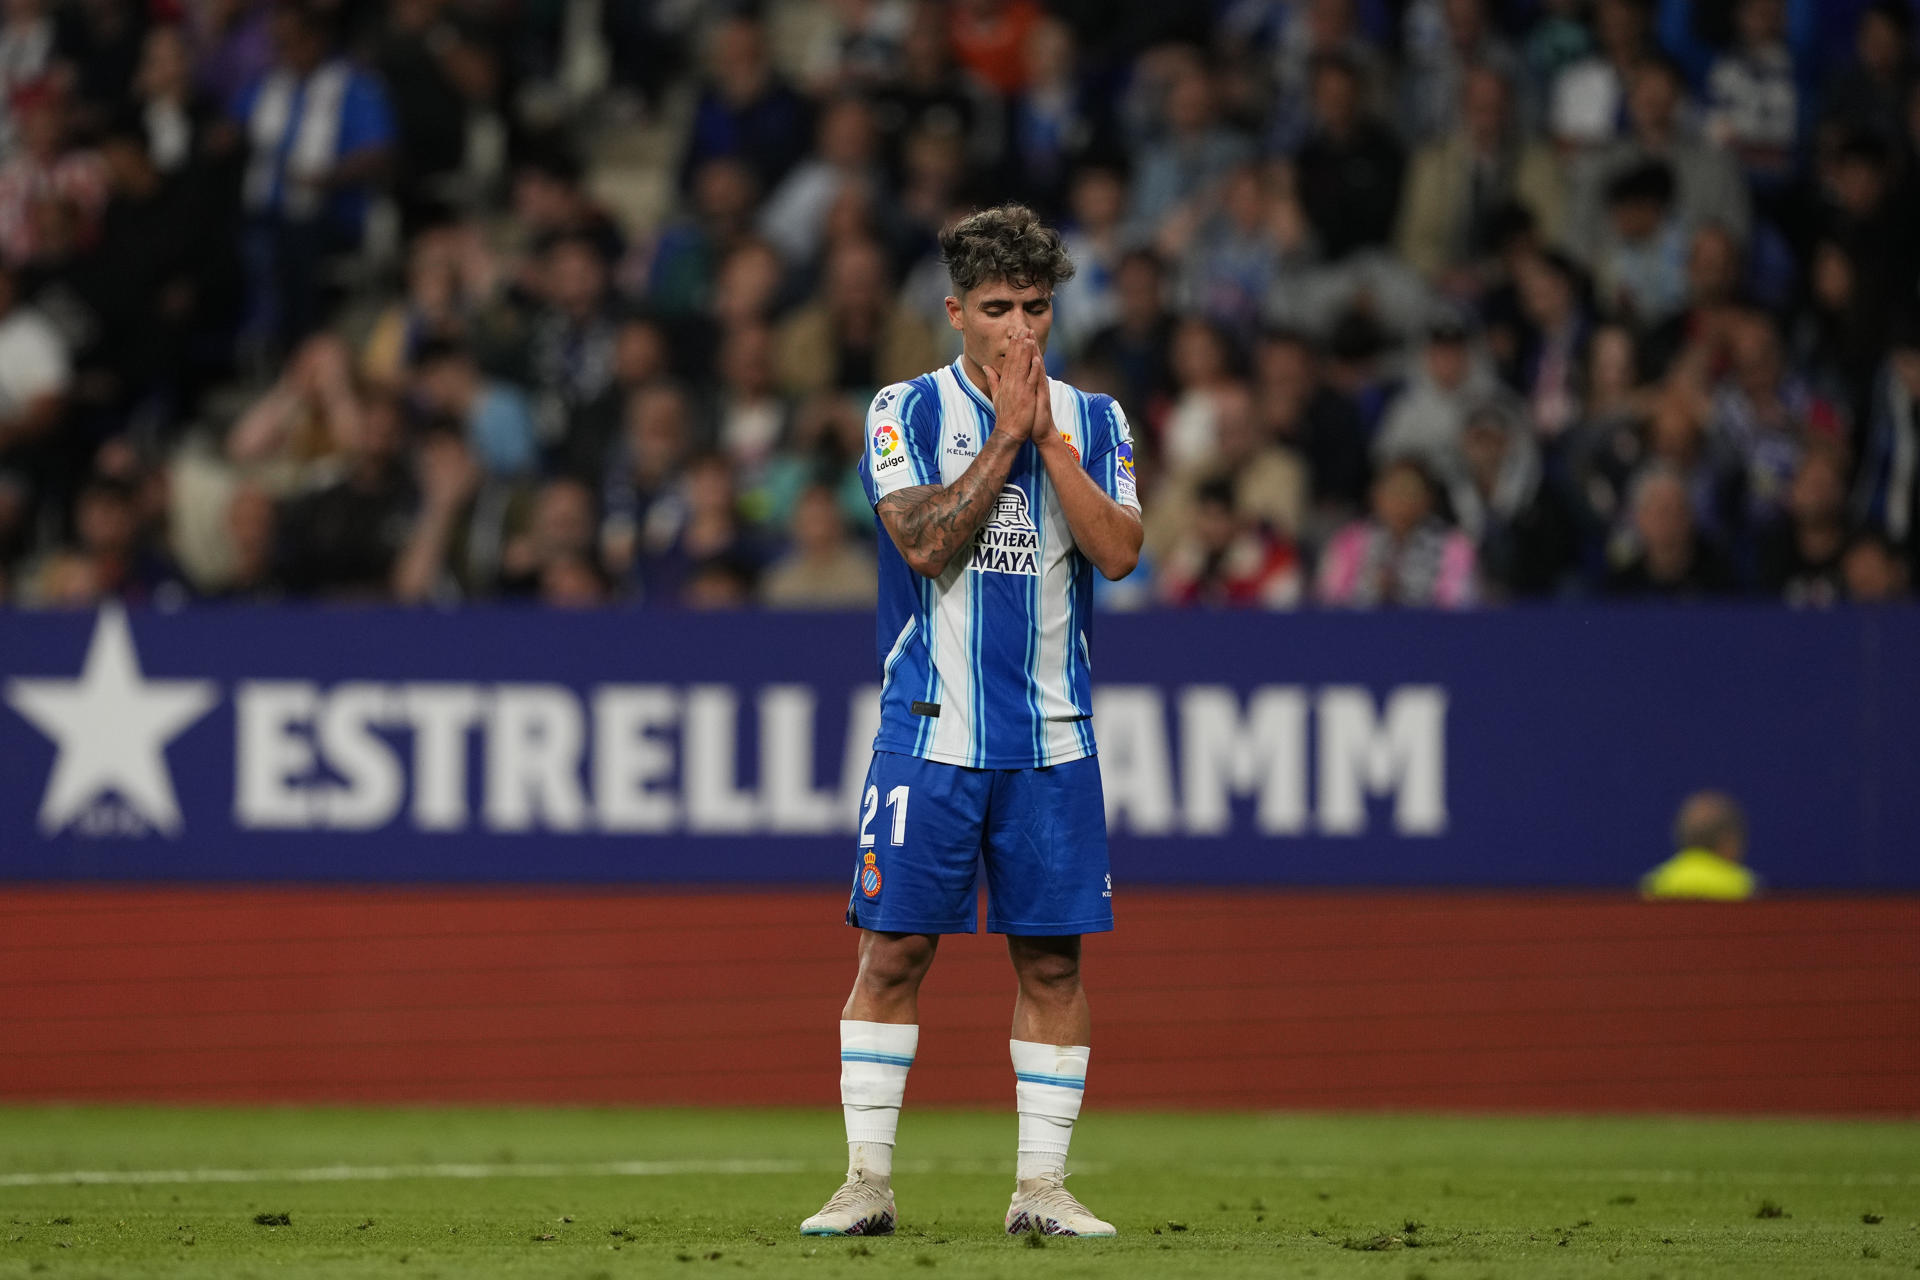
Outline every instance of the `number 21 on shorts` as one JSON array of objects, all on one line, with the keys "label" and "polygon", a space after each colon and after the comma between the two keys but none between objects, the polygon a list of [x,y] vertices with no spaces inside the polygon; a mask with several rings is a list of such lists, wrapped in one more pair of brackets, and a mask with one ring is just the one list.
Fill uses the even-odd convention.
[{"label": "number 21 on shorts", "polygon": [[[909,789],[908,785],[899,785],[888,792],[885,802],[891,814],[890,844],[896,847],[903,846],[906,826]],[[877,786],[869,786],[865,794],[860,832],[860,844],[862,848],[872,847],[877,839],[869,829],[879,806],[879,790]]]}]

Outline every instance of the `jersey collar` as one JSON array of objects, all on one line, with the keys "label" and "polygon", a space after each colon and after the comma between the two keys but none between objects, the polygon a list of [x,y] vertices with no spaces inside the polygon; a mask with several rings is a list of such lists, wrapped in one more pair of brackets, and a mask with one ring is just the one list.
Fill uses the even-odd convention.
[{"label": "jersey collar", "polygon": [[990,401],[984,397],[966,374],[963,363],[964,355],[956,358],[951,367],[955,379],[980,409],[991,415],[994,411]]}]

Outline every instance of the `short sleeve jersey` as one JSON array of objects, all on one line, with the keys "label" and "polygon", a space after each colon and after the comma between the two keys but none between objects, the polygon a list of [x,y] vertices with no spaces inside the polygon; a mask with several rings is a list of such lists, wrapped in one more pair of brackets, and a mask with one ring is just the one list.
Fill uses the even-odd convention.
[{"label": "short sleeve jersey", "polygon": [[[1073,761],[1094,754],[1090,691],[1092,565],[1079,551],[1035,445],[1022,445],[988,522],[935,580],[909,568],[883,527],[879,529],[878,650],[883,672],[881,726],[874,748],[975,768],[1036,768]],[[871,502],[911,486],[952,484],[968,469],[994,426],[994,408],[956,363],[880,391],[869,408],[860,473]],[[1093,479],[1117,502],[1138,511],[1131,436],[1125,416],[1113,399],[1050,380],[1049,395],[1055,425]]]}]

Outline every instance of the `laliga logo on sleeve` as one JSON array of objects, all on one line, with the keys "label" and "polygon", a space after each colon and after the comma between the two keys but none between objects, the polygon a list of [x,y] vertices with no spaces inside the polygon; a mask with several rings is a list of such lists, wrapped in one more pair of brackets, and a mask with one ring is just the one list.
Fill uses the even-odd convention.
[{"label": "laliga logo on sleeve", "polygon": [[897,425],[890,422],[883,422],[876,427],[873,436],[873,447],[882,459],[891,456],[900,445],[900,440]]},{"label": "laliga logo on sleeve", "polygon": [[881,888],[881,876],[876,864],[876,855],[870,850],[863,854],[863,865],[860,876],[860,883],[863,894],[869,899],[876,898]]}]

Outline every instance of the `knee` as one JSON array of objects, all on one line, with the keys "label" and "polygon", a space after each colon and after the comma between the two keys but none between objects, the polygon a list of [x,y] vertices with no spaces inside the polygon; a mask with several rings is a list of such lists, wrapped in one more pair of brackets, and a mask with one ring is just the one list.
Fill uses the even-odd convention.
[{"label": "knee", "polygon": [[1023,989],[1031,996],[1065,998],[1074,994],[1080,987],[1079,956],[1054,952],[1036,952],[1022,956],[1017,965],[1019,980]]},{"label": "knee", "polygon": [[892,993],[916,988],[930,967],[933,959],[934,949],[929,939],[917,934],[892,940],[876,941],[863,950],[858,978],[864,987],[874,993]]}]

